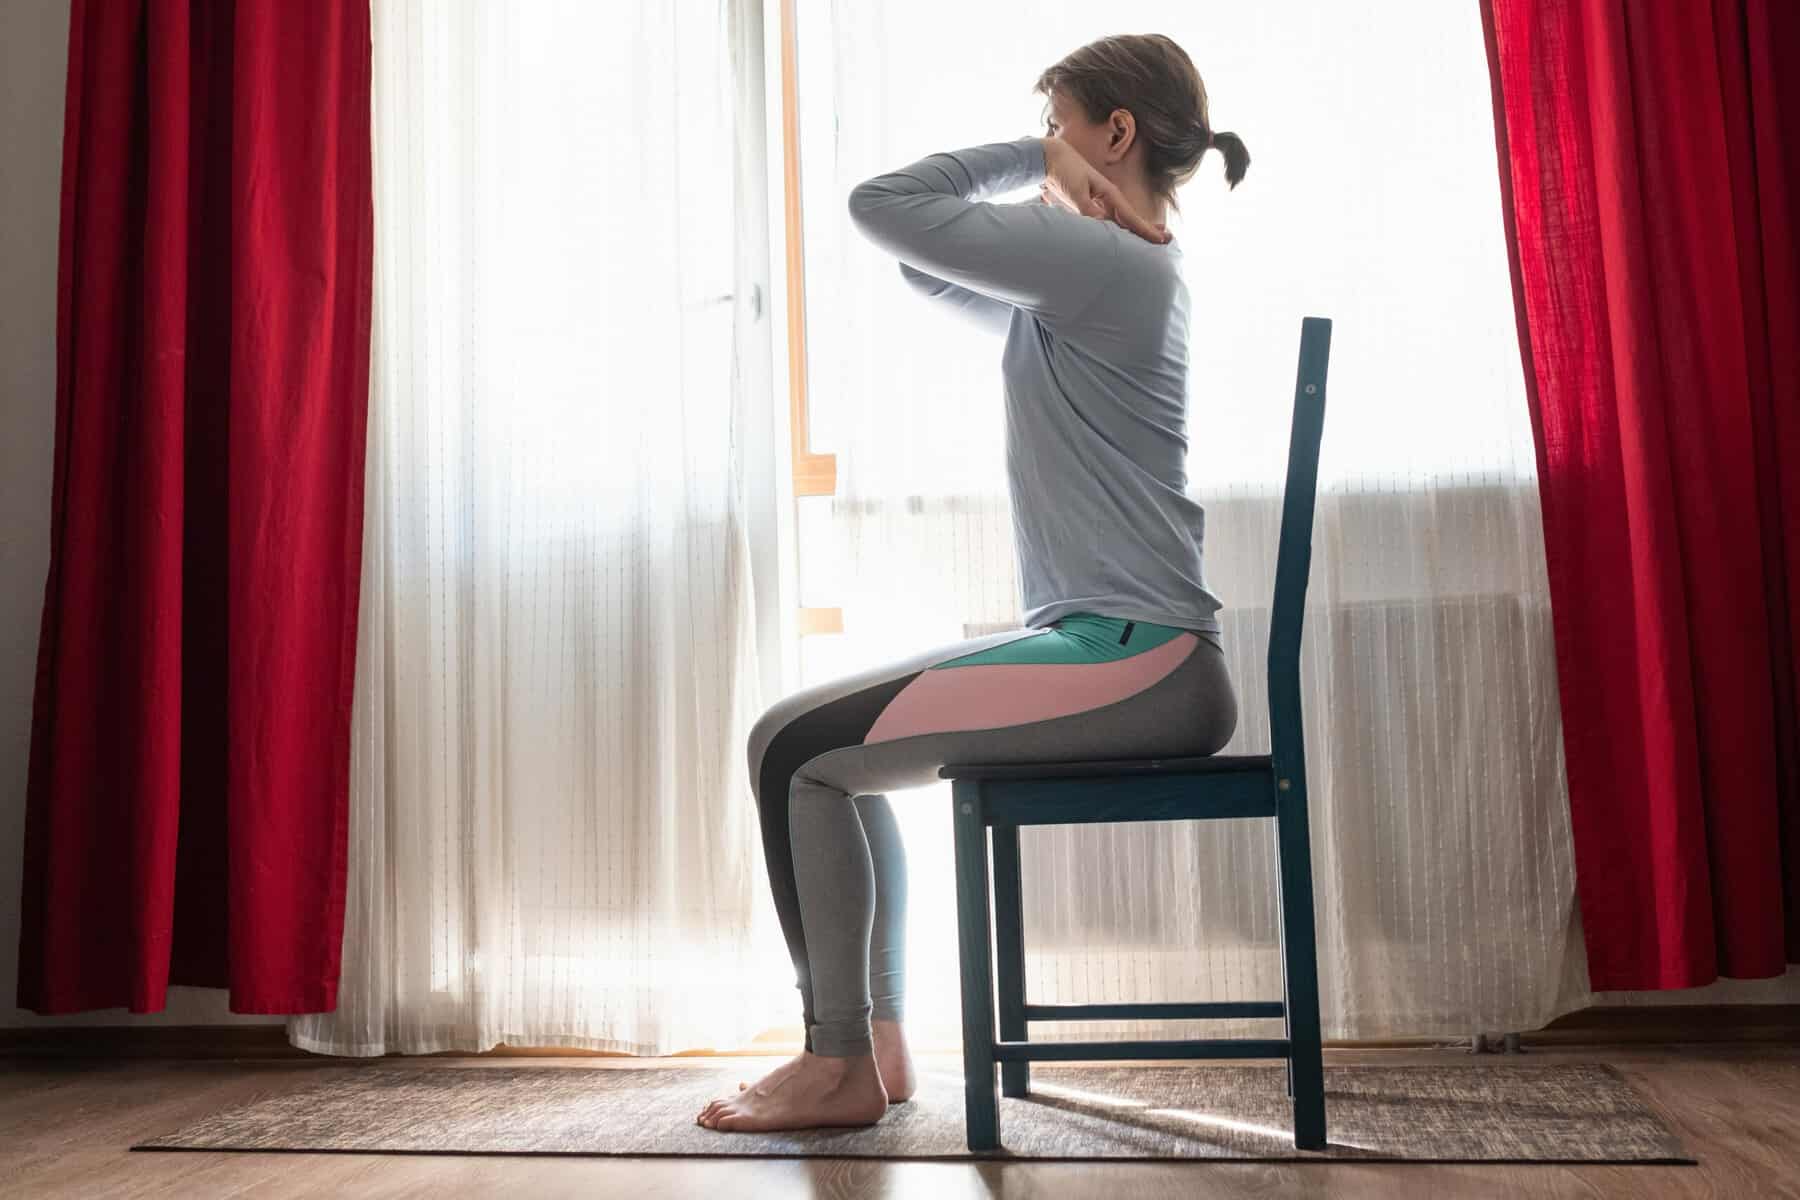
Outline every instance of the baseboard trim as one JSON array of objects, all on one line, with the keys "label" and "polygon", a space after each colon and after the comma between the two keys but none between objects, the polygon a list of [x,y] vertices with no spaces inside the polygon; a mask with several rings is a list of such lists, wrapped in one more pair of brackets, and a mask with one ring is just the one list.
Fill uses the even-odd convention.
[{"label": "baseboard trim", "polygon": [[[1800,1004],[1739,1005],[1598,1006],[1567,1014],[1540,1030],[1520,1034],[1523,1046],[1565,1046],[1661,1043],[1761,1043],[1800,1042]],[[322,1057],[288,1043],[284,1025],[169,1026],[165,1027],[123,1026],[0,1029],[0,1057],[40,1058],[263,1059],[314,1059]],[[671,1057],[757,1057],[798,1052],[799,1028],[772,1030],[744,1048],[724,1051],[709,1049],[683,1051]],[[447,1051],[421,1057],[637,1057],[623,1053],[552,1047],[499,1047],[482,1053]],[[1363,1049],[1440,1046],[1454,1041],[1440,1036],[1325,1042],[1330,1048]]]},{"label": "baseboard trim", "polygon": [[1594,1006],[1561,1016],[1542,1029],[1521,1035],[1523,1044],[1562,1045],[1679,1042],[1800,1042],[1800,1004],[1771,1004],[1663,1005],[1628,1005]]}]

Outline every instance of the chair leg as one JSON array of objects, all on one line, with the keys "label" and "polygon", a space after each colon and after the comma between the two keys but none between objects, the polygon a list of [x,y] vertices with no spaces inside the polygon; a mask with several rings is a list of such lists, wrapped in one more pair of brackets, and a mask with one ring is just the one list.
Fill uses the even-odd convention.
[{"label": "chair leg", "polygon": [[953,785],[953,812],[961,990],[967,1145],[972,1152],[999,1148],[999,1125],[994,1073],[994,992],[990,956],[990,925],[987,829],[983,819],[979,781],[954,780]]},{"label": "chair leg", "polygon": [[1294,778],[1289,792],[1283,794],[1278,807],[1277,826],[1281,916],[1288,1036],[1290,1045],[1289,1078],[1294,1111],[1295,1146],[1304,1149],[1324,1149],[1326,1141],[1316,942],[1304,779]]},{"label": "chair leg", "polygon": [[1291,1101],[1294,1095],[1294,1074],[1291,1050],[1293,1036],[1292,1007],[1292,997],[1288,989],[1291,973],[1287,961],[1287,949],[1289,941],[1282,919],[1283,908],[1280,885],[1281,869],[1281,846],[1279,825],[1273,823],[1270,827],[1272,847],[1276,853],[1277,873],[1277,887],[1276,891],[1278,934],[1281,941],[1282,961],[1283,1013],[1283,1035],[1289,1042],[1291,1054],[1284,1060],[1285,1096]]},{"label": "chair leg", "polygon": [[[998,1008],[1000,1039],[1004,1041],[1027,1041],[1028,1033],[1024,1010],[1024,962],[1022,928],[1022,882],[1019,848],[1019,831],[1017,825],[996,825],[992,827],[994,877]],[[1000,1064],[1003,1095],[1020,1098],[1029,1094],[1029,1062],[1008,1062]]]}]

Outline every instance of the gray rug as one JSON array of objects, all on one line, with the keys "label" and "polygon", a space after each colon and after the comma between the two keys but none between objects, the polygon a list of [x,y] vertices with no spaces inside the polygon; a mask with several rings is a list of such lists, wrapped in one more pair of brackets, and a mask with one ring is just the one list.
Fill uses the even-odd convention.
[{"label": "gray rug", "polygon": [[1336,1160],[1500,1162],[1691,1163],[1677,1138],[1608,1065],[1325,1067],[1328,1150],[1295,1150],[1281,1064],[1091,1067],[1036,1063],[1029,1098],[1000,1098],[1001,1151],[976,1155],[967,1150],[960,1076],[926,1070],[916,1095],[867,1127],[752,1133],[714,1131],[693,1123],[708,1099],[735,1094],[738,1079],[757,1079],[763,1069],[500,1067],[434,1068],[358,1067],[309,1070],[307,1086],[254,1100],[131,1147],[135,1150],[267,1151],[655,1156],[815,1156],[908,1159],[1081,1159]]}]

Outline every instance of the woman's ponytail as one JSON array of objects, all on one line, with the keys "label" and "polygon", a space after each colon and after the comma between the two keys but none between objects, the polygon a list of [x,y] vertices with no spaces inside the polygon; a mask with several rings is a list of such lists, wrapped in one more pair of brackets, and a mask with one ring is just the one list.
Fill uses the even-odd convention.
[{"label": "woman's ponytail", "polygon": [[1217,148],[1225,158],[1225,176],[1229,186],[1233,189],[1244,177],[1250,158],[1243,142],[1235,133],[1214,131],[1211,136],[1210,146]]}]

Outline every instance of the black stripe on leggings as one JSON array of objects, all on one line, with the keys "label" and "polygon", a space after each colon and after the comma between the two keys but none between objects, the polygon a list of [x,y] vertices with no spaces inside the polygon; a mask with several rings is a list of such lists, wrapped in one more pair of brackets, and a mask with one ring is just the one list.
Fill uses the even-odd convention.
[{"label": "black stripe on leggings", "polygon": [[790,785],[795,772],[810,759],[828,751],[861,744],[877,718],[900,690],[923,672],[915,672],[832,699],[793,719],[773,737],[763,756],[758,794],[760,827],[771,892],[802,995],[806,1050],[812,1051],[813,995],[798,901],[789,827]]}]

